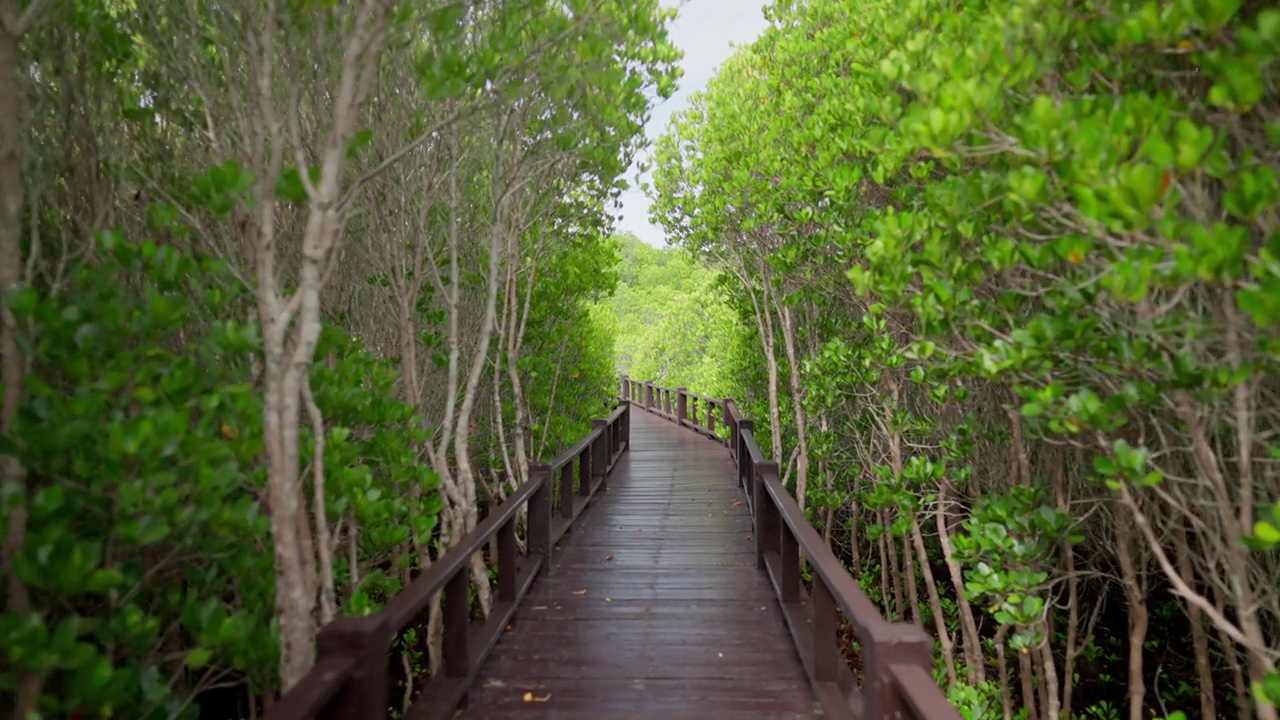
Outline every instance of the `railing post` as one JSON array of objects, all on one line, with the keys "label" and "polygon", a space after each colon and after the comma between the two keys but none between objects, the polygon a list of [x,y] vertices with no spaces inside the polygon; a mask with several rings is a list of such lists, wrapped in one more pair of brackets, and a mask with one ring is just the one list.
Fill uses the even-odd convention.
[{"label": "railing post", "polygon": [[535,463],[530,468],[530,481],[537,481],[541,483],[530,499],[528,513],[528,551],[530,555],[540,554],[544,557],[540,573],[550,573],[552,556],[552,483],[550,467],[547,463]]},{"label": "railing post", "polygon": [[567,519],[572,519],[574,508],[573,479],[573,460],[571,459],[561,468],[560,477],[560,495],[559,500],[561,517]]},{"label": "railing post", "polygon": [[[815,578],[812,594],[812,622],[814,662],[814,678],[819,682],[836,682],[838,664],[841,660],[836,643],[836,606],[830,590],[821,578]],[[879,715],[872,713],[867,717],[909,717],[909,715]]]},{"label": "railing post", "polygon": [[621,418],[621,424],[619,434],[619,449],[624,443],[629,449],[630,443],[630,437],[631,403],[627,403]]},{"label": "railing post", "polygon": [[[778,580],[782,602],[795,602],[799,600],[799,591],[801,582],[800,565],[800,552],[798,542],[794,532],[787,525],[779,525],[780,536],[781,576]],[[820,578],[814,581],[815,591],[815,598],[817,592],[816,587],[823,584]]]},{"label": "railing post", "polygon": [[336,655],[350,657],[356,660],[354,672],[338,693],[317,716],[317,720],[353,720],[357,718],[386,718],[389,705],[388,651],[391,639],[390,629],[386,626],[384,616],[376,615],[337,618],[322,628],[317,637],[317,651],[319,659]]},{"label": "railing post", "polygon": [[677,395],[676,402],[676,416],[677,424],[681,424],[688,418],[688,403],[687,388],[680,387],[675,390]]},{"label": "railing post", "polygon": [[593,474],[601,478],[600,490],[605,490],[607,485],[607,477],[609,465],[614,450],[612,441],[610,439],[612,434],[611,427],[606,419],[594,419],[592,428],[598,428],[602,430],[601,436],[591,445]]},{"label": "railing post", "polygon": [[646,381],[644,384],[644,406],[647,411],[652,408],[654,400],[654,387],[652,381]]},{"label": "railing post", "polygon": [[621,383],[621,391],[618,397],[630,398],[630,384],[629,379],[626,374],[623,374],[620,379]]},{"label": "railing post", "polygon": [[890,671],[890,664],[913,665],[923,670],[927,678],[932,676],[932,660],[933,640],[921,627],[911,624],[895,624],[885,623],[867,629],[861,638],[864,674],[863,694],[867,718],[913,718],[911,709],[902,700]]},{"label": "railing post", "polygon": [[515,516],[502,525],[498,532],[498,600],[506,602],[514,602],[516,595],[516,578],[518,551]]},{"label": "railing post", "polygon": [[776,476],[778,472],[778,463],[770,460],[757,463],[754,468],[752,507],[755,518],[755,524],[757,565],[759,569],[765,569],[765,554],[769,552],[779,552],[780,517],[777,508],[768,492],[764,487],[766,474],[771,473]]},{"label": "railing post", "polygon": [[754,424],[752,420],[742,419],[737,422],[735,432],[736,455],[738,462],[738,476],[739,486],[744,487],[754,504],[755,500],[753,495],[754,487],[748,487],[751,481],[750,456],[745,439],[745,432],[754,432]]},{"label": "railing post", "polygon": [[728,442],[733,443],[732,447],[736,449],[737,445],[736,434],[736,427],[734,422],[731,418],[729,409],[732,402],[732,398],[725,398],[722,403],[722,422],[730,428],[730,437]]},{"label": "railing post", "polygon": [[596,448],[603,438],[597,438],[579,453],[578,494],[584,498],[590,495],[592,479],[594,471]]},{"label": "railing post", "polygon": [[443,657],[446,677],[465,678],[470,674],[471,664],[468,639],[470,586],[470,577],[469,568],[464,566],[458,569],[446,584],[443,599]]}]

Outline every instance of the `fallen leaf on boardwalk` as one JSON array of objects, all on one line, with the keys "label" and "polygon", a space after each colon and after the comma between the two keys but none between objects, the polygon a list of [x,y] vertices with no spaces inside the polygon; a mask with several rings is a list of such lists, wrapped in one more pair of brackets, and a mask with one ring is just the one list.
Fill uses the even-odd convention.
[{"label": "fallen leaf on boardwalk", "polygon": [[721,652],[722,653],[718,653],[718,657],[723,658],[724,656],[725,655]]},{"label": "fallen leaf on boardwalk", "polygon": [[612,602],[612,598],[610,597],[605,597],[603,602],[610,603]]},{"label": "fallen leaf on boardwalk", "polygon": [[534,606],[533,605],[532,610],[538,611],[536,610],[546,610],[548,606]]},{"label": "fallen leaf on boardwalk", "polygon": [[613,554],[609,554],[605,556],[604,561],[609,562],[613,560]]},{"label": "fallen leaf on boardwalk", "polygon": [[742,504],[742,500],[737,498],[736,498],[732,501],[731,505],[736,508],[741,506]]},{"label": "fallen leaf on boardwalk", "polygon": [[748,534],[748,535],[744,536],[747,541],[751,541],[752,540],[752,536]]},{"label": "fallen leaf on boardwalk", "polygon": [[525,692],[523,696],[523,701],[527,703],[536,702],[540,703],[548,701],[552,695],[549,693],[544,696],[536,696],[531,692]]},{"label": "fallen leaf on boardwalk", "polygon": [[584,588],[579,590],[572,591],[572,594],[576,596],[582,596],[586,594],[588,590]]}]

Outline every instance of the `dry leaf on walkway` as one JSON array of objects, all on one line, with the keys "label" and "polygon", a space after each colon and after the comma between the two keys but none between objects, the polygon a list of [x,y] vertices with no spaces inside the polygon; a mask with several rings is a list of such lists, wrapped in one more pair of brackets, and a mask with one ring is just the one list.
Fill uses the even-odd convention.
[{"label": "dry leaf on walkway", "polygon": [[612,602],[612,598],[610,597],[605,597],[603,602],[610,603]]},{"label": "dry leaf on walkway", "polygon": [[584,588],[579,590],[572,591],[572,594],[576,596],[582,596],[586,594],[588,590]]},{"label": "dry leaf on walkway", "polygon": [[742,505],[742,501],[740,498],[736,498],[732,501],[731,505],[736,508],[741,506]]},{"label": "dry leaf on walkway", "polygon": [[606,562],[610,562],[614,559],[612,554],[607,554],[604,559]]},{"label": "dry leaf on walkway", "polygon": [[523,701],[527,703],[536,702],[540,703],[548,701],[552,695],[549,693],[544,696],[536,696],[531,692],[525,692],[523,696]]}]

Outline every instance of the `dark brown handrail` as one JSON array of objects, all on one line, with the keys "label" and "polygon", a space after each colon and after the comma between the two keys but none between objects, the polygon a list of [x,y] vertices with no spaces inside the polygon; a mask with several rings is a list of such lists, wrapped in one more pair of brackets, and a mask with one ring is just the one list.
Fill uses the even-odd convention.
[{"label": "dark brown handrail", "polygon": [[[933,640],[919,625],[887,621],[808,520],[781,482],[776,461],[766,460],[756,440],[752,421],[744,418],[732,399],[717,400],[689,393],[685,388],[668,388],[622,376],[619,397],[658,416],[715,438],[717,420],[728,428],[727,443],[752,514],[758,566],[771,581],[796,648],[827,718],[959,720],[961,716],[932,678]],[[860,643],[861,685],[841,656],[837,642],[837,613],[844,614]],[[807,593],[801,579],[801,560],[807,561],[813,574],[812,593]],[[689,413],[690,399],[702,402],[708,410],[700,417]]]},{"label": "dark brown handrail", "polygon": [[[267,712],[263,720],[385,720],[391,708],[389,663],[392,641],[409,628],[425,628],[431,599],[443,591],[443,668],[430,679],[403,716],[404,720],[432,720],[451,717],[537,575],[549,571],[552,548],[599,490],[607,486],[607,478],[630,442],[630,403],[623,401],[607,418],[594,420],[591,432],[551,462],[531,465],[530,478],[458,543],[386,603],[382,611],[369,616],[337,618],[320,630],[317,641],[317,661],[311,671]],[[497,591],[487,620],[472,622],[469,611],[470,560],[496,536],[498,549]],[[520,555],[515,531],[519,510],[528,504],[527,553]],[[419,633],[425,656],[426,633]],[[554,496],[558,478],[559,498]]]}]

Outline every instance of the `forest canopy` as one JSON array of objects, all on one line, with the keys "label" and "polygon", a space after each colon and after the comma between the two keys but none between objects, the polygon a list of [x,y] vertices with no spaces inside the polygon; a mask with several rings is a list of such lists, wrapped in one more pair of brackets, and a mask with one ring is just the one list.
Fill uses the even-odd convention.
[{"label": "forest canopy", "polygon": [[[673,13],[653,0],[284,1],[178,2],[0,0],[0,355],[4,391],[0,422],[0,519],[4,597],[0,621],[0,712],[22,718],[131,717],[256,717],[312,668],[317,630],[336,616],[373,613],[414,575],[438,560],[529,475],[530,463],[553,456],[586,433],[616,393],[612,335],[594,308],[615,288],[619,257],[610,237],[614,209],[651,105],[674,91],[679,53],[665,35]],[[441,665],[439,599],[422,634],[403,646],[405,698]],[[477,616],[491,609],[491,555],[480,553],[469,568]]]},{"label": "forest canopy", "polygon": [[1228,0],[1151,2],[778,0],[766,10],[771,25],[756,42],[738,49],[656,142],[652,216],[673,243],[722,276],[718,297],[733,308],[750,340],[722,359],[716,392],[737,397],[802,505],[889,617],[921,622],[938,640],[938,679],[968,718],[1275,717],[1280,699],[1280,443],[1280,333],[1280,12],[1273,4]]}]

